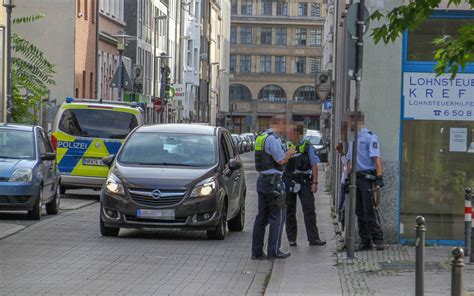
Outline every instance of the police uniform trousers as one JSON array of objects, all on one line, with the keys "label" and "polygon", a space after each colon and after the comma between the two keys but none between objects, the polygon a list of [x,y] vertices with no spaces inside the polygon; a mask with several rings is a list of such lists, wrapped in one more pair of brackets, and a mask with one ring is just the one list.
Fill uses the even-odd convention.
[{"label": "police uniform trousers", "polygon": [[277,208],[273,207],[270,201],[275,187],[271,182],[271,175],[260,175],[257,179],[258,207],[258,212],[255,219],[252,236],[252,256],[263,256],[263,250],[266,226],[270,224],[268,237],[267,254],[269,256],[275,256],[280,251],[281,241],[281,237],[286,214],[284,208]]},{"label": "police uniform trousers", "polygon": [[359,236],[361,240],[361,244],[365,246],[370,246],[373,241],[374,244],[383,243],[383,234],[380,223],[376,214],[373,203],[373,193],[374,181],[361,176],[357,176],[356,214],[358,219]]},{"label": "police uniform trousers", "polygon": [[290,184],[286,184],[286,201],[287,209],[286,213],[287,217],[286,222],[286,231],[288,240],[291,241],[296,242],[297,238],[297,220],[296,218],[297,194],[299,198],[302,208],[307,238],[309,242],[314,242],[319,239],[319,233],[317,225],[315,209],[315,200],[314,195],[311,191],[311,185],[309,179],[305,182],[298,180],[301,186],[298,193],[291,193],[289,187]]}]

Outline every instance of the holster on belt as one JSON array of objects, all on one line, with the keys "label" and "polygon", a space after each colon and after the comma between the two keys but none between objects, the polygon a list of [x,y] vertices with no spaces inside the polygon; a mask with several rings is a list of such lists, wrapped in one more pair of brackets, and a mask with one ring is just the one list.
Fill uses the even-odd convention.
[{"label": "holster on belt", "polygon": [[362,177],[369,180],[375,181],[376,179],[376,172],[374,171],[359,171],[361,172],[357,172],[356,175],[358,177]]},{"label": "holster on belt", "polygon": [[274,186],[272,186],[272,191],[267,194],[266,193],[267,200],[269,204],[272,209],[280,209],[285,207],[286,205],[286,195],[283,183],[282,182],[281,176],[279,174],[275,174],[271,176],[270,184]]}]

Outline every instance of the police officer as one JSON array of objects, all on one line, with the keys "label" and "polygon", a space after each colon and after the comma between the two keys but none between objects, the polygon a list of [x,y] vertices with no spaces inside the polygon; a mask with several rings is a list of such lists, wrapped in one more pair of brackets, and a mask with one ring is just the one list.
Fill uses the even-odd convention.
[{"label": "police officer", "polygon": [[284,178],[286,190],[287,219],[286,224],[286,229],[288,241],[290,246],[297,246],[297,223],[296,216],[297,194],[301,203],[304,219],[307,237],[310,246],[321,246],[327,243],[320,239],[316,220],[314,192],[317,193],[318,177],[318,170],[317,165],[320,161],[314,148],[309,141],[304,140],[297,148],[295,156],[290,159],[285,169]]},{"label": "police officer", "polygon": [[[378,138],[374,133],[365,127],[363,117],[358,126],[359,130],[358,141],[358,148],[356,174],[357,195],[356,196],[356,213],[358,221],[359,235],[362,242],[355,251],[371,250],[374,243],[377,250],[385,250],[382,228],[378,219],[373,199],[374,190],[378,190],[384,186],[382,174],[382,167],[380,150]],[[349,171],[351,171],[352,145],[350,145],[347,156]]]},{"label": "police officer", "polygon": [[[258,207],[258,213],[255,220],[252,237],[252,259],[259,260],[269,258],[286,258],[291,255],[280,251],[281,239],[281,235],[285,217],[285,194],[284,185],[281,180],[282,170],[282,165],[286,164],[293,153],[295,149],[290,149],[285,152],[282,142],[274,132],[278,132],[278,126],[274,126],[274,130],[270,129],[259,135],[256,140],[255,155],[255,165],[259,175],[257,179]],[[270,224],[269,230],[267,252],[268,256],[263,252],[263,248],[266,226]]]}]

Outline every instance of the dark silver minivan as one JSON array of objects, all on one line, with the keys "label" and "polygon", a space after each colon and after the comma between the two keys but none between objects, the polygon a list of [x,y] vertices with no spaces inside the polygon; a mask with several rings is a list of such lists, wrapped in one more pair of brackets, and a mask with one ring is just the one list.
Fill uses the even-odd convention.
[{"label": "dark silver minivan", "polygon": [[242,163],[230,133],[223,128],[199,125],[181,124],[164,124],[160,125],[138,127],[129,136],[118,154],[104,158],[104,163],[111,167],[109,175],[101,191],[100,214],[100,231],[102,236],[118,236],[120,228],[176,228],[184,230],[197,230],[206,231],[209,239],[225,239],[227,228],[232,231],[240,231],[244,228],[246,188]]}]

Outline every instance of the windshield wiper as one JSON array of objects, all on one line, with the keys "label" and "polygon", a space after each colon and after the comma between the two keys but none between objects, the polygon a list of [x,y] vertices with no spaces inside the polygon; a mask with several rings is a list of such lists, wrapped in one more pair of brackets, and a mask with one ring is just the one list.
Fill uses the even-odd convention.
[{"label": "windshield wiper", "polygon": [[25,159],[23,158],[15,157],[5,156],[1,156],[0,154],[0,158],[9,159]]},{"label": "windshield wiper", "polygon": [[159,165],[174,166],[178,166],[195,167],[199,167],[196,165],[180,163],[169,163],[163,162],[161,163],[137,163],[140,165]]}]

